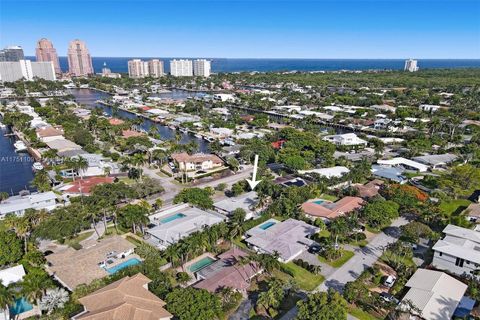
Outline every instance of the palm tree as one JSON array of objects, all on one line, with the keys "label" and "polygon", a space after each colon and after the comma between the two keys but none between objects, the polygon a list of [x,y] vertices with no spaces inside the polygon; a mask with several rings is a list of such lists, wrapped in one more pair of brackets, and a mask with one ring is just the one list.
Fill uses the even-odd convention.
[{"label": "palm tree", "polygon": [[31,226],[26,218],[22,216],[22,217],[12,214],[8,214],[4,221],[5,225],[14,230],[18,237],[23,238],[24,242],[24,248],[25,254],[27,251],[27,240],[31,230]]},{"label": "palm tree", "polygon": [[51,314],[55,309],[59,308],[63,308],[65,304],[69,299],[68,293],[65,289],[61,288],[56,288],[52,289],[46,290],[46,294],[42,298],[39,305],[41,310],[47,311],[47,314]]},{"label": "palm tree", "polygon": [[33,303],[38,304],[38,302],[45,293],[47,289],[54,287],[53,282],[46,272],[39,268],[31,268],[24,278],[22,282],[20,283],[21,287],[21,292],[22,296],[26,298],[29,302]]},{"label": "palm tree", "polygon": [[9,306],[11,306],[15,301],[15,292],[11,287],[7,287],[3,285],[1,281],[0,282],[0,309],[4,310],[4,313],[5,319],[9,319],[8,310]]},{"label": "palm tree", "polygon": [[82,173],[81,175],[81,179],[83,179],[83,172],[84,170],[88,169],[89,165],[88,161],[84,158],[80,156],[79,156],[77,160],[76,161],[76,168],[79,173]]},{"label": "palm tree", "polygon": [[44,170],[40,170],[35,173],[35,176],[31,183],[34,187],[36,187],[38,191],[43,192],[51,190],[51,182],[47,172]]},{"label": "palm tree", "polygon": [[134,234],[135,234],[137,230],[137,226],[141,226],[142,234],[144,231],[143,226],[149,222],[148,215],[148,210],[140,205],[133,205],[129,204],[121,209],[120,214],[120,218],[124,221],[127,226],[131,226]]}]

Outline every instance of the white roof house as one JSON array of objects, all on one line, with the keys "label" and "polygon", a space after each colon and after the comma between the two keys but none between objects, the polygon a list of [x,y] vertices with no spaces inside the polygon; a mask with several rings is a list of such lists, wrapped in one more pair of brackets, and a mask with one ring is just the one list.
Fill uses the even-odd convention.
[{"label": "white roof house", "polygon": [[346,174],[347,174],[351,171],[346,167],[342,166],[336,166],[334,167],[326,168],[322,168],[307,170],[301,170],[297,172],[301,174],[316,173],[320,175],[329,179],[335,177],[339,178]]},{"label": "white roof house", "polygon": [[420,172],[425,172],[427,171],[429,167],[427,165],[411,160],[401,157],[397,157],[395,158],[384,160],[378,160],[377,163],[381,165],[388,166],[401,166],[407,169],[410,168]]},{"label": "white roof house", "polygon": [[239,208],[243,209],[246,213],[245,219],[249,219],[253,217],[255,213],[254,207],[258,202],[257,193],[253,191],[245,193],[237,197],[227,198],[214,203],[215,209],[220,212],[228,215],[232,213],[235,209]]},{"label": "white roof house", "polygon": [[413,160],[430,166],[433,168],[444,166],[454,161],[458,158],[455,154],[450,154],[446,153],[448,154],[425,155],[412,158]]},{"label": "white roof house", "polygon": [[354,133],[346,133],[348,134],[328,135],[324,137],[323,138],[324,141],[328,141],[337,145],[347,146],[351,146],[362,145],[366,146],[368,143],[367,141],[360,138]]},{"label": "white roof house", "polygon": [[5,286],[7,286],[13,283],[16,283],[22,280],[25,275],[26,274],[23,266],[22,265],[18,265],[13,267],[12,267],[2,270],[0,270],[0,283],[1,283]]},{"label": "white roof house", "polygon": [[480,232],[473,230],[460,227],[450,224],[442,231],[446,236],[442,239],[437,241],[433,247],[434,254],[432,263],[436,268],[449,271],[456,274],[471,274],[480,268]]},{"label": "white roof house", "polygon": [[33,209],[38,210],[44,209],[49,211],[54,209],[56,206],[56,199],[57,197],[55,193],[51,191],[47,192],[41,193],[35,193],[23,196],[19,195],[10,197],[0,203],[0,219],[2,219],[8,214],[15,214],[20,216],[24,214],[25,210],[29,209]]},{"label": "white roof house", "polygon": [[420,106],[419,104],[419,109],[428,112],[434,112],[441,108],[442,107],[438,105],[422,104]]},{"label": "white roof house", "polygon": [[215,212],[201,210],[195,207],[192,207],[187,204],[183,204],[167,210],[155,215],[152,222],[156,224],[156,226],[145,231],[151,237],[147,240],[152,244],[161,248],[165,248],[177,242],[181,239],[195,232],[203,230],[205,227],[217,224],[225,220],[225,217]]},{"label": "white roof house", "polygon": [[[458,305],[466,291],[467,285],[459,281],[443,272],[424,269],[418,269],[405,285],[410,288],[398,307],[402,309],[407,309],[407,301],[417,308],[419,312],[418,316],[430,320],[437,320],[451,319]],[[410,311],[415,315],[415,311]]]},{"label": "white roof house", "polygon": [[289,262],[301,254],[316,242],[306,237],[316,234],[320,229],[310,225],[302,221],[293,219],[289,219],[282,222],[274,219],[269,219],[263,223],[247,231],[246,234],[248,237],[245,241],[258,252],[270,254],[278,253],[280,262]]},{"label": "white roof house", "polygon": [[314,111],[306,110],[302,110],[304,111],[300,111],[299,114],[307,116],[314,116],[323,120],[332,120],[334,117],[335,116],[324,113]]}]

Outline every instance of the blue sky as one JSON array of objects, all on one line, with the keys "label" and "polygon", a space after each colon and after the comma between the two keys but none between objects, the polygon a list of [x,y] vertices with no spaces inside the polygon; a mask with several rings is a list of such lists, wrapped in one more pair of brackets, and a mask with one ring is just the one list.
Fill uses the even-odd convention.
[{"label": "blue sky", "polygon": [[15,44],[22,45],[27,55],[33,55],[36,41],[43,36],[51,39],[60,55],[65,55],[70,39],[79,38],[86,42],[93,56],[221,57],[236,58],[480,58],[480,1],[476,0],[324,0],[311,1],[267,0],[232,1],[227,0],[193,1],[159,1],[45,0],[30,1],[18,0],[0,0],[0,47]]}]

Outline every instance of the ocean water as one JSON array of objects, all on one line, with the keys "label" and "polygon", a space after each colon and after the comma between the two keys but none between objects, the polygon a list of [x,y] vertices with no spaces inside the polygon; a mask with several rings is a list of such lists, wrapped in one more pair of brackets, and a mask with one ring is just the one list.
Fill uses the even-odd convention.
[{"label": "ocean water", "polygon": [[[212,62],[212,71],[217,73],[220,72],[244,72],[258,71],[262,72],[275,71],[324,71],[347,70],[403,70],[405,59],[241,59],[209,58]],[[480,59],[419,59],[418,64],[421,69],[444,68],[480,68]],[[128,60],[140,57],[93,57],[92,59],[94,68],[97,73],[101,72],[104,62],[114,72],[120,72],[124,73],[128,72],[127,63]],[[59,57],[62,70],[66,71],[68,67],[67,57]],[[158,58],[164,61],[165,71],[169,73],[169,61],[174,58]],[[140,59],[148,60],[152,58],[144,57]],[[34,57],[28,57],[34,60]]]}]

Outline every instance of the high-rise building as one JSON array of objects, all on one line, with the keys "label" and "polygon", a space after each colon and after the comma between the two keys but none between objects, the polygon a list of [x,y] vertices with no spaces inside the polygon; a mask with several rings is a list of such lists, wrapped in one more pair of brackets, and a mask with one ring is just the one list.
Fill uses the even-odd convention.
[{"label": "high-rise building", "polygon": [[19,46],[10,46],[2,50],[0,50],[0,61],[8,61],[12,62],[19,61],[24,59],[24,54],[23,49]]},{"label": "high-rise building", "polygon": [[91,56],[86,45],[83,41],[77,39],[70,42],[68,49],[68,57],[69,73],[75,76],[86,76],[94,73]]},{"label": "high-rise building", "polygon": [[418,71],[418,69],[419,69],[417,64],[417,60],[411,59],[407,59],[405,62],[404,70],[406,71],[413,72]]},{"label": "high-rise building", "polygon": [[204,77],[208,77],[210,76],[211,68],[211,61],[204,59],[197,59],[193,61],[193,74],[196,76]]},{"label": "high-rise building", "polygon": [[179,60],[175,59],[170,61],[170,74],[173,76],[179,77],[184,76],[193,76],[193,69],[192,62],[191,60],[187,60],[181,59]]},{"label": "high-rise building", "polygon": [[0,81],[11,82],[23,79],[30,81],[35,79],[33,78],[39,78],[52,81],[56,80],[54,65],[52,61],[44,62],[33,62],[29,60],[21,60],[19,61],[6,61],[0,62]]},{"label": "high-rise building", "polygon": [[42,38],[37,42],[36,53],[36,58],[38,62],[46,62],[50,61],[53,62],[54,68],[56,73],[59,74],[62,72],[60,67],[59,60],[56,49],[53,46],[52,42],[46,38]]},{"label": "high-rise building", "polygon": [[164,76],[164,64],[162,60],[157,59],[153,59],[149,61],[148,60],[148,65],[149,75],[152,77],[159,77]]},{"label": "high-rise building", "polygon": [[128,60],[128,69],[129,77],[134,78],[141,78],[145,77],[149,75],[149,70],[148,63],[139,59]]},{"label": "high-rise building", "polygon": [[113,73],[109,67],[108,69],[106,62],[104,62],[101,74],[102,77],[113,78],[121,78],[121,74],[117,73]]}]

